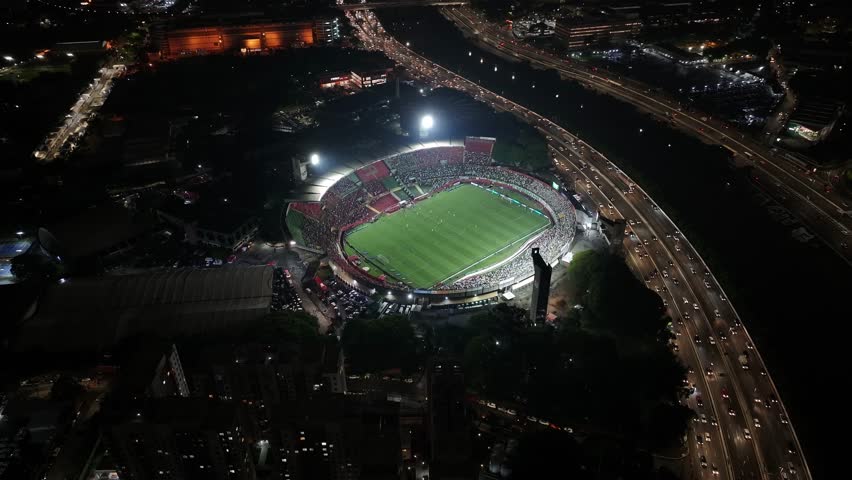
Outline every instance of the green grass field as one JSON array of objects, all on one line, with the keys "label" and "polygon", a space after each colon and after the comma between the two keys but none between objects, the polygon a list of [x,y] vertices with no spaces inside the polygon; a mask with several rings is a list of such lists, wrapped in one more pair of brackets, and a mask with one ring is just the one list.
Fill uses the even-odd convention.
[{"label": "green grass field", "polygon": [[373,223],[364,225],[346,237],[346,251],[360,256],[372,265],[371,273],[378,274],[377,269],[416,288],[428,288],[440,282],[445,284],[508,258],[515,253],[524,241],[547,227],[550,223],[548,218],[476,186],[462,185],[452,190],[442,192],[411,207],[383,217]]}]

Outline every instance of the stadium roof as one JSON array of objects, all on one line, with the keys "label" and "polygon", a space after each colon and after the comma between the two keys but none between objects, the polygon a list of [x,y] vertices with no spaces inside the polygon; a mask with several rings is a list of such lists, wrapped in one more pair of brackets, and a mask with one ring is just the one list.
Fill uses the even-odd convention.
[{"label": "stadium roof", "polygon": [[72,279],[65,283],[50,286],[39,301],[38,309],[33,318],[23,324],[16,345],[17,349],[41,348],[59,351],[109,347],[134,334],[149,333],[167,337],[213,331],[240,325],[262,317],[268,312],[271,301],[273,269],[267,266],[209,269],[184,268],[151,273]]},{"label": "stadium roof", "polygon": [[454,139],[412,143],[401,147],[384,145],[357,152],[347,152],[347,157],[345,161],[339,162],[325,170],[309,177],[305,182],[293,190],[285,193],[286,201],[314,202],[320,200],[327,190],[342,178],[365,166],[382,159],[405,153],[423,149],[447,146],[464,147],[464,138]]}]

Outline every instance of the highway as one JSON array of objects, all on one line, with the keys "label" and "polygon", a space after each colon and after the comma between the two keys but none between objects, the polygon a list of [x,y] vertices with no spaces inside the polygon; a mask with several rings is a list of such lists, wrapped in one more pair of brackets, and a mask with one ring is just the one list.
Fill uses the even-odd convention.
[{"label": "highway", "polygon": [[511,33],[489,22],[469,7],[444,8],[441,12],[468,35],[474,37],[494,53],[515,61],[524,60],[536,65],[555,70],[564,77],[574,79],[586,86],[618,98],[654,115],[676,127],[697,136],[707,143],[720,145],[733,152],[740,162],[753,166],[757,182],[771,184],[774,188],[761,188],[776,200],[780,200],[821,239],[852,266],[852,251],[849,247],[852,218],[848,200],[818,177],[810,166],[781,157],[774,149],[707,114],[690,109],[677,100],[665,96],[640,83],[597,69],[591,69],[536,48],[516,39]]},{"label": "highway", "polygon": [[[432,85],[461,90],[499,110],[507,111],[535,126],[547,137],[555,165],[567,184],[572,185],[592,202],[591,207],[612,218],[624,218],[629,224],[624,247],[631,266],[664,300],[674,321],[678,356],[691,370],[687,381],[697,389],[686,401],[697,413],[686,442],[697,477],[739,479],[812,478],[794,430],[775,386],[751,338],[724,292],[698,253],[673,222],[636,183],[592,147],[549,120],[420,56],[386,34],[371,11],[347,13],[365,48],[379,50],[408,69],[409,73]],[[748,352],[748,368],[743,368],[736,357],[743,352]],[[702,455],[706,460],[705,466],[699,461]]]},{"label": "highway", "polygon": [[72,150],[75,144],[71,139],[82,137],[88,125],[88,119],[103,105],[111,90],[113,80],[124,71],[124,65],[117,65],[100,69],[100,76],[94,79],[71,108],[60,128],[49,136],[37,150],[32,153],[39,163],[48,163],[61,156],[64,152]]},{"label": "highway", "polygon": [[371,10],[378,8],[395,8],[410,7],[433,6],[452,6],[465,5],[470,2],[466,0],[399,0],[377,1],[367,1],[363,3],[350,3],[348,4],[342,3],[342,0],[338,0],[335,7],[343,11]]}]

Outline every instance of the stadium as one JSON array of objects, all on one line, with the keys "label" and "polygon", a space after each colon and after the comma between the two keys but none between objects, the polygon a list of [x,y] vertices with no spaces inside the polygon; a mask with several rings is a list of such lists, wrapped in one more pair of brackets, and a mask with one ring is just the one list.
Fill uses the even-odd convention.
[{"label": "stadium", "polygon": [[537,246],[547,262],[554,264],[567,253],[575,234],[576,213],[566,194],[556,186],[528,174],[495,164],[491,156],[496,139],[481,137],[468,137],[462,141],[440,142],[416,145],[336,171],[319,182],[320,190],[312,201],[290,202],[286,214],[286,224],[297,246],[326,254],[333,269],[340,279],[361,290],[388,290],[388,295],[410,300],[431,296],[433,301],[474,297],[509,290],[528,281],[534,273],[528,251]]}]

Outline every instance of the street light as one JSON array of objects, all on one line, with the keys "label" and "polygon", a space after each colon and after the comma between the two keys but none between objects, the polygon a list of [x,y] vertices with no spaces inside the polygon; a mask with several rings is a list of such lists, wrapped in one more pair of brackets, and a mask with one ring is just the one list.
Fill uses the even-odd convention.
[{"label": "street light", "polygon": [[320,160],[320,158],[318,154],[316,153],[314,153],[310,155],[310,163],[315,166],[319,164]]},{"label": "street light", "polygon": [[15,59],[11,56],[9,56],[7,55],[3,57],[3,59],[9,62],[13,62],[14,60]]}]

